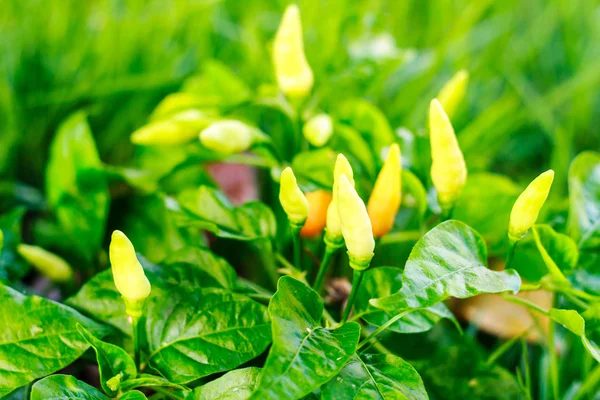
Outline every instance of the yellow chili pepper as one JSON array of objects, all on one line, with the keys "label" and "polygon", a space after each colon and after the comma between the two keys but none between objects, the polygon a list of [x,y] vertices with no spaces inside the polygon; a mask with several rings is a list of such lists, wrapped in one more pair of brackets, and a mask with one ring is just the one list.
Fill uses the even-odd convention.
[{"label": "yellow chili pepper", "polygon": [[112,269],[114,282],[117,289],[125,300],[126,306],[131,312],[138,312],[141,316],[141,305],[149,295],[151,290],[151,285],[146,277],[142,266],[136,256],[134,246],[123,232],[115,230],[112,235],[109,250],[109,256]]},{"label": "yellow chili pepper", "polygon": [[208,126],[216,117],[215,115],[192,109],[175,114],[167,119],[149,123],[135,131],[130,138],[131,142],[138,145],[148,146],[169,145],[178,145],[187,143],[197,137],[199,131]]},{"label": "yellow chili pepper", "polygon": [[362,270],[367,269],[372,258],[375,245],[371,223],[364,203],[354,188],[353,184],[349,181],[345,175],[341,175],[338,183],[336,197],[338,211],[341,224],[342,233],[347,247],[351,267],[357,270]]},{"label": "yellow chili pepper", "polygon": [[325,241],[332,247],[337,248],[342,245],[343,238],[339,214],[337,208],[337,204],[336,195],[338,183],[342,175],[345,175],[351,184],[354,185],[353,175],[353,171],[351,166],[346,158],[343,154],[338,154],[334,168],[333,198],[327,210],[326,229]]},{"label": "yellow chili pepper", "polygon": [[200,140],[203,146],[222,154],[230,155],[239,153],[248,150],[255,142],[257,138],[257,130],[239,121],[231,120],[222,120],[214,123],[205,129],[200,134]]},{"label": "yellow chili pepper", "polygon": [[430,104],[429,122],[430,126],[431,153],[432,157],[431,177],[434,185],[437,189],[439,202],[442,210],[446,212],[452,209],[462,190],[466,182],[467,176],[467,170],[465,162],[452,126],[438,99],[433,99]]},{"label": "yellow chili pepper", "polygon": [[554,174],[554,170],[548,170],[540,175],[532,181],[517,199],[512,209],[510,217],[509,230],[508,234],[510,239],[515,242],[521,239],[533,225],[536,221],[540,211],[546,200],[553,182]]},{"label": "yellow chili pepper", "polygon": [[332,200],[332,194],[323,190],[317,190],[317,191],[306,193],[306,197],[309,204],[309,213],[308,218],[300,232],[301,237],[313,237],[319,235],[325,227],[327,214],[327,210]]},{"label": "yellow chili pepper", "polygon": [[464,98],[468,84],[469,76],[468,72],[465,70],[460,70],[446,83],[440,91],[437,98],[448,116],[451,118],[456,111],[460,103]]},{"label": "yellow chili pepper", "polygon": [[17,247],[17,251],[26,261],[51,280],[60,283],[69,282],[73,277],[73,272],[71,267],[64,259],[40,247],[26,244],[19,244]]},{"label": "yellow chili pepper", "polygon": [[302,226],[308,218],[309,210],[309,204],[307,199],[297,184],[296,178],[291,168],[287,167],[281,174],[280,183],[280,189],[279,198],[283,208],[286,213],[291,224],[298,227]]},{"label": "yellow chili pepper", "polygon": [[0,252],[1,252],[4,246],[4,235],[2,230],[0,230]]},{"label": "yellow chili pepper", "polygon": [[333,120],[326,114],[320,114],[309,119],[303,127],[303,133],[308,142],[314,146],[321,147],[327,143],[333,133]]},{"label": "yellow chili pepper", "polygon": [[296,5],[289,5],[285,11],[274,41],[273,52],[273,61],[278,85],[284,94],[293,98],[301,98],[306,96],[312,88],[313,84],[313,73],[305,57],[300,16],[300,11]]},{"label": "yellow chili pepper", "polygon": [[374,187],[368,202],[367,209],[373,228],[373,234],[377,237],[381,237],[391,230],[393,226],[395,217],[401,204],[401,157],[399,145],[395,143],[390,146],[386,161],[378,176]]}]

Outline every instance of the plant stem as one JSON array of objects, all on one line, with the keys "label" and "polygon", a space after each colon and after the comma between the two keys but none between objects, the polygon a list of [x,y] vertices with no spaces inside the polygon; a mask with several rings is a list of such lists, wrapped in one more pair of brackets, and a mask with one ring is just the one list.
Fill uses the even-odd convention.
[{"label": "plant stem", "polygon": [[505,268],[508,269],[513,259],[514,255],[517,245],[518,241],[517,241],[510,239],[509,247],[508,247],[505,265]]},{"label": "plant stem", "polygon": [[357,351],[369,342],[373,338],[385,330],[394,323],[409,313],[417,309],[410,309],[402,312],[393,317],[384,324],[379,327],[362,341],[357,345]]},{"label": "plant stem", "polygon": [[326,245],[325,253],[318,272],[317,276],[313,285],[313,289],[319,294],[324,278],[325,274],[332,257],[335,253],[336,249]]},{"label": "plant stem", "polygon": [[550,360],[550,371],[553,396],[555,400],[559,400],[559,386],[558,363],[555,347],[555,334],[555,324],[551,319],[550,321],[548,335],[548,349]]},{"label": "plant stem", "polygon": [[136,367],[140,370],[141,360],[141,354],[139,332],[139,324],[140,316],[132,316],[132,321],[134,352],[134,358]]},{"label": "plant stem", "polygon": [[511,347],[527,333],[529,329],[527,329],[519,335],[507,341],[501,345],[495,350],[491,353],[486,362],[486,366],[491,366],[494,362],[507,352]]},{"label": "plant stem", "polygon": [[585,395],[589,393],[593,393],[592,390],[597,387],[600,383],[600,365],[597,365],[586,377],[572,400],[579,400],[583,399]]},{"label": "plant stem", "polygon": [[515,296],[503,295],[503,298],[508,301],[517,304],[519,304],[534,310],[544,315],[549,316],[549,311],[544,309],[533,303],[529,301],[522,298],[516,297]]},{"label": "plant stem", "polygon": [[441,213],[442,221],[446,221],[452,218],[452,216],[454,208],[453,207],[446,209],[442,209],[442,215]]},{"label": "plant stem", "polygon": [[134,356],[135,364],[139,372],[141,369],[141,353],[140,340],[139,323],[143,313],[144,304],[145,300],[137,301],[131,301],[123,297],[125,305],[125,310],[126,314],[131,318],[132,324],[132,330],[134,349]]},{"label": "plant stem", "polygon": [[302,250],[300,234],[301,226],[299,227],[295,225],[291,225],[292,229],[293,248],[294,264],[298,269],[303,270],[302,265]]},{"label": "plant stem", "polygon": [[346,322],[352,308],[361,282],[364,275],[364,270],[355,270],[353,274],[353,281],[351,290],[346,307],[344,311],[341,323],[343,324]]}]

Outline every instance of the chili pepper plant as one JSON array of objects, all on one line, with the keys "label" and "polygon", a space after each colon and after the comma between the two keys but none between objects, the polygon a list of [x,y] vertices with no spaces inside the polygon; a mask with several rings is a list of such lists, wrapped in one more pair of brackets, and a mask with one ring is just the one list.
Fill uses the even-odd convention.
[{"label": "chili pepper plant", "polygon": [[[573,158],[568,171],[538,170],[530,184],[518,184],[505,176],[470,167],[454,129],[469,88],[469,71],[460,69],[427,103],[416,132],[392,130],[384,112],[365,99],[327,93],[328,82],[315,75],[305,55],[300,9],[292,4],[281,17],[271,52],[274,80],[251,86],[225,65],[214,60],[163,99],[129,139],[136,150],[127,164],[110,165],[101,161],[85,109],[76,111],[60,124],[51,141],[42,199],[22,193],[17,205],[1,215],[2,249],[0,258],[0,395],[10,399],[408,399],[592,399],[600,388],[600,284],[598,270],[600,239],[600,152],[585,151]],[[235,178],[233,186],[213,172],[228,165]],[[553,186],[555,173],[568,178],[568,194]]]}]

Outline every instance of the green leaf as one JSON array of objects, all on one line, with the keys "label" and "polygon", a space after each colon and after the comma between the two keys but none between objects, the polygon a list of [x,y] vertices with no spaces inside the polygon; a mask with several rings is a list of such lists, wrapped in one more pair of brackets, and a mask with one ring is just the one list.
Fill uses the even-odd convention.
[{"label": "green leaf", "polygon": [[16,248],[21,242],[21,230],[23,218],[25,212],[25,208],[19,207],[6,214],[0,215],[0,229],[3,235],[4,241],[3,245],[0,249],[0,281],[12,282],[20,279],[27,273],[30,267],[28,263],[24,263],[18,255]]},{"label": "green leaf", "polygon": [[348,158],[357,160],[358,164],[354,171],[355,176],[362,176],[371,179],[375,179],[376,173],[376,160],[368,143],[357,130],[350,126],[343,124],[335,124],[334,128],[334,132],[328,144],[329,147],[337,153],[342,153]]},{"label": "green leaf", "polygon": [[30,400],[60,400],[67,399],[104,400],[109,399],[102,392],[84,382],[78,380],[74,377],[69,375],[52,375],[37,382],[33,385]]},{"label": "green leaf", "polygon": [[154,375],[146,374],[139,374],[136,378],[127,380],[120,385],[120,389],[123,391],[129,391],[133,389],[141,387],[148,388],[159,387],[187,392],[190,391],[186,387],[173,383],[162,377]]},{"label": "green leaf", "polygon": [[580,154],[573,160],[569,170],[569,214],[568,225],[570,233],[577,243],[579,248],[596,248],[600,247],[600,154],[595,152],[588,151]]},{"label": "green leaf", "polygon": [[337,377],[328,382],[321,390],[322,400],[342,400],[349,399],[362,400],[409,399],[413,400],[428,399],[421,377],[411,365],[399,357],[391,354],[355,354],[344,367]]},{"label": "green leaf", "polygon": [[579,256],[579,252],[573,239],[566,235],[557,232],[548,225],[535,225],[531,231],[519,242],[516,248],[512,264],[520,275],[530,283],[537,283],[550,273],[554,282],[558,284],[568,284],[565,275],[570,275],[576,268]]},{"label": "green leaf", "polygon": [[109,204],[108,186],[94,140],[84,113],[79,112],[72,115],[61,124],[51,144],[49,160],[46,172],[46,191],[49,204],[54,211],[60,225],[71,242],[75,251],[89,262],[99,249],[104,233]]},{"label": "green leaf", "polygon": [[336,114],[340,120],[346,123],[359,131],[368,142],[372,144],[372,148],[375,155],[379,156],[383,148],[390,145],[394,142],[394,134],[385,116],[380,109],[366,100],[360,99],[351,99],[342,102],[336,110]]},{"label": "green leaf", "polygon": [[166,198],[167,208],[175,215],[180,226],[192,226],[207,230],[220,237],[246,241],[273,237],[276,229],[275,218],[269,208],[261,203],[257,202],[248,203],[239,207],[234,207],[222,192],[206,186],[202,186],[197,189],[191,189],[183,191],[178,195],[176,200],[172,198]]},{"label": "green leaf", "polygon": [[194,103],[196,107],[219,106],[232,106],[248,101],[252,93],[246,84],[232,71],[225,65],[215,60],[212,60],[205,63],[203,67],[203,71],[201,75],[188,78],[184,84],[182,90],[183,92],[192,94],[198,97],[198,102]]},{"label": "green leaf", "polygon": [[312,186],[306,187],[307,191],[311,191],[317,189],[331,189],[333,185],[333,171],[336,159],[336,154],[330,148],[322,148],[320,149],[301,153],[294,157],[291,165],[295,175],[303,186],[307,183]]},{"label": "green leaf", "polygon": [[77,328],[86,341],[93,347],[96,353],[100,377],[100,382],[104,391],[111,396],[115,396],[119,389],[118,384],[116,387],[106,382],[114,378],[119,382],[122,382],[128,379],[133,378],[137,375],[137,369],[134,361],[124,349],[109,343],[104,342],[97,338],[82,326],[78,323]]},{"label": "green leaf", "polygon": [[[387,322],[395,314],[376,308],[369,304],[369,299],[388,296],[401,290],[402,282],[402,270],[394,267],[378,267],[365,272],[364,276],[356,297],[355,304],[355,318],[360,317],[371,325],[380,326]],[[427,309],[415,311],[406,315],[401,319],[392,324],[388,329],[400,333],[414,333],[429,331],[440,319],[445,318],[455,320],[454,316],[450,311],[442,302]]]},{"label": "green leaf", "polygon": [[589,340],[586,335],[585,328],[585,320],[577,311],[569,310],[551,309],[549,312],[549,316],[554,320],[576,335],[580,337],[583,345],[589,353],[593,356],[596,361],[600,362],[600,350],[597,345]]},{"label": "green leaf", "polygon": [[579,254],[576,243],[571,237],[557,232],[551,227],[547,225],[534,225],[532,231],[537,248],[543,261],[552,277],[559,282],[567,282],[565,274],[569,274],[577,265]]},{"label": "green leaf", "polygon": [[2,378],[0,382],[0,396],[5,394],[36,379],[60,370],[74,361],[89,347],[88,343],[82,338],[77,329],[76,325],[81,324],[87,327],[96,335],[101,336],[109,332],[106,328],[85,317],[68,307],[37,296],[26,296],[6,286],[0,284],[0,324],[3,328],[0,340],[0,367]]},{"label": "green leaf", "polygon": [[[69,375],[52,375],[37,382],[33,385],[30,400],[37,400],[107,400],[110,399],[97,389],[84,382],[78,380],[74,377]],[[119,397],[120,400],[140,400],[147,399],[145,395],[138,391],[131,391]]]},{"label": "green leaf", "polygon": [[131,203],[135,205],[128,209],[119,229],[125,232],[135,246],[137,252],[141,253],[152,262],[159,262],[163,260],[171,253],[185,247],[187,243],[175,222],[173,217],[165,205],[164,197],[156,195],[149,195],[145,196],[138,196],[131,198]]},{"label": "green leaf", "polygon": [[460,221],[451,220],[438,225],[419,240],[413,249],[405,266],[401,291],[390,296],[371,300],[371,304],[376,307],[397,313],[403,310],[425,308],[441,302],[450,297],[467,298],[483,293],[518,292],[521,282],[519,276],[514,270],[498,272],[490,270],[486,267],[487,257],[485,242],[477,232]]},{"label": "green leaf", "polygon": [[199,400],[247,400],[255,389],[260,373],[260,368],[252,367],[231,371],[219,378],[195,389],[194,392],[194,399]]},{"label": "green leaf", "polygon": [[[150,263],[138,254],[138,258],[143,266],[147,277],[156,291],[162,289],[167,292],[180,290],[193,291],[199,288],[218,287],[231,290],[237,287],[235,271],[224,259],[216,256],[207,249],[189,247],[173,253],[161,266]],[[125,307],[121,296],[114,284],[112,270],[108,269],[97,274],[86,283],[75,296],[67,299],[66,303],[92,317],[117,328],[127,335],[131,335],[131,326],[125,313]]]},{"label": "green leaf", "polygon": [[360,333],[360,326],[353,322],[347,323],[335,329],[325,329],[320,324],[324,305],[318,294],[303,283],[285,275],[278,281],[278,288],[269,305],[269,315],[271,315],[273,343],[262,372],[258,386],[250,399],[282,398],[300,398],[311,393],[337,374],[355,352]]},{"label": "green leaf", "polygon": [[127,335],[131,335],[131,325],[128,321],[125,312],[125,306],[122,297],[115,287],[112,275],[112,271],[108,269],[97,274],[85,283],[76,295],[66,300],[64,303],[93,318],[116,328]]},{"label": "green leaf", "polygon": [[155,272],[159,273],[163,281],[172,283],[173,286],[184,284],[192,289],[200,287],[220,287],[232,290],[236,287],[236,273],[226,260],[215,255],[207,249],[195,247],[186,247],[174,252],[163,261],[165,268],[155,267]]},{"label": "green leaf", "polygon": [[486,355],[482,352],[477,343],[465,340],[461,345],[448,346],[447,344],[441,345],[433,357],[411,363],[420,374],[423,380],[429,396],[436,399],[453,400],[476,399],[481,400],[521,400],[527,398],[519,386],[513,374],[497,365],[487,365]]},{"label": "green leaf", "polygon": [[503,255],[507,244],[507,235],[510,213],[514,204],[523,189],[505,176],[489,173],[477,173],[470,176],[456,205],[453,212],[453,218],[462,221],[471,226],[483,236],[490,249],[490,253]]},{"label": "green leaf", "polygon": [[211,374],[237,367],[262,353],[270,343],[270,325],[266,307],[253,301],[245,296],[214,289],[203,289],[192,292],[183,292],[172,291],[149,299],[147,306],[147,315],[146,329],[150,353],[148,363],[170,381],[179,384],[186,383]]}]

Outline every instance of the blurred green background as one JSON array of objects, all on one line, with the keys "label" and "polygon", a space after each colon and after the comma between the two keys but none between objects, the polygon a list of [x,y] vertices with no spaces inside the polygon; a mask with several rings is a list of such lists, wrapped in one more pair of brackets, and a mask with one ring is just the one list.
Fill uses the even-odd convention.
[{"label": "blurred green background", "polygon": [[[454,121],[470,171],[491,170],[507,174],[523,183],[550,166],[558,172],[555,196],[566,190],[566,174],[570,160],[579,150],[600,148],[600,1],[591,0],[400,0],[299,0],[304,25],[306,52],[316,78],[316,88],[325,104],[356,95],[370,100],[384,111],[393,128],[424,129],[427,103],[459,68],[467,69],[471,75],[466,103]],[[42,187],[48,144],[59,122],[74,110],[86,108],[104,163],[125,164],[133,152],[127,136],[146,121],[151,110],[166,94],[178,89],[185,78],[199,71],[206,60],[217,59],[225,63],[253,87],[274,80],[269,52],[271,43],[287,1],[268,0],[194,0],[169,2],[161,0],[54,0],[2,0],[0,6],[0,171],[4,178]]]}]

